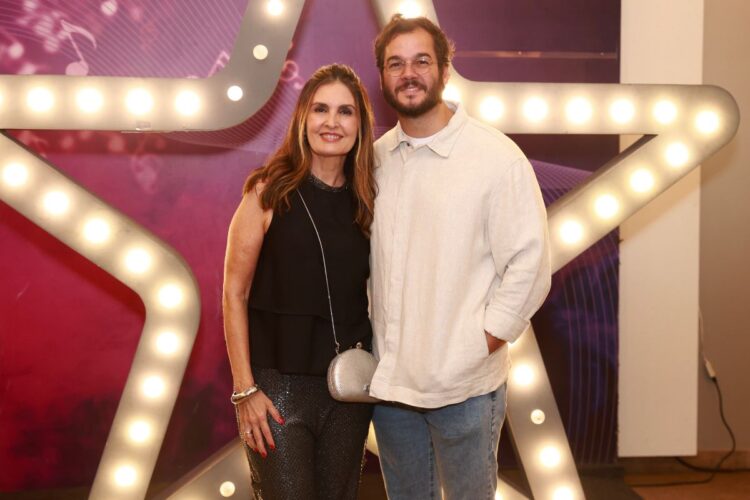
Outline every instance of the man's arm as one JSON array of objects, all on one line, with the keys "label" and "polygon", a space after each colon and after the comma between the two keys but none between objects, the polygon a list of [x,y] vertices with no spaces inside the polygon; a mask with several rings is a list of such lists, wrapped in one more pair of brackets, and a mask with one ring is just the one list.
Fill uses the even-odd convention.
[{"label": "man's arm", "polygon": [[[497,273],[501,278],[500,284],[493,292],[485,311],[484,327],[486,332],[499,341],[513,342],[527,329],[531,317],[541,305],[549,291],[551,279],[547,223],[547,217],[539,186],[529,161],[523,158],[515,161],[506,174],[493,190],[488,221],[488,231],[491,250]],[[488,346],[492,352],[493,339],[488,339]],[[503,343],[496,342],[498,347]]]}]

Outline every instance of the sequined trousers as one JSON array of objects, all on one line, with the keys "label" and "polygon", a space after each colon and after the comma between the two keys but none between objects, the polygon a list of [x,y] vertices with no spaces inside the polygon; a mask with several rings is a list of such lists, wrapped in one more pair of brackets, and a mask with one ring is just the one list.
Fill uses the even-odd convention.
[{"label": "sequined trousers", "polygon": [[333,400],[329,394],[325,377],[321,376],[282,374],[272,369],[254,369],[255,380],[279,411],[286,422],[281,426],[269,417],[269,423],[276,446],[276,450],[269,450],[266,459],[245,445],[251,471],[254,500],[356,500],[364,459],[364,449],[373,409],[371,404],[341,403]]}]

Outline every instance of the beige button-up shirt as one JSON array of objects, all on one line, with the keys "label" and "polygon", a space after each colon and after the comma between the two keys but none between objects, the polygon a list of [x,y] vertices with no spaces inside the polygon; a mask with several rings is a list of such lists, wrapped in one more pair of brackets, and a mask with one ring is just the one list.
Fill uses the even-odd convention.
[{"label": "beige button-up shirt", "polygon": [[509,368],[508,345],[489,355],[484,332],[512,343],[528,328],[530,318],[545,298],[550,286],[550,266],[545,207],[532,167],[518,147],[502,133],[472,118],[458,105],[449,123],[426,145],[413,149],[398,125],[375,142],[377,194],[371,241],[371,287],[374,351],[379,363],[369,391],[378,398],[424,408],[440,407],[493,391],[507,380]]}]

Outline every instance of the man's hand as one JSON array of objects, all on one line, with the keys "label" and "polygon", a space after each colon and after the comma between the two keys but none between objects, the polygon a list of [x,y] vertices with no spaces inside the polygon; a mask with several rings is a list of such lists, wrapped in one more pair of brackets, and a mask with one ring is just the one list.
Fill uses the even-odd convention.
[{"label": "man's hand", "polygon": [[504,345],[506,341],[497,338],[485,331],[485,335],[489,354],[493,353]]}]

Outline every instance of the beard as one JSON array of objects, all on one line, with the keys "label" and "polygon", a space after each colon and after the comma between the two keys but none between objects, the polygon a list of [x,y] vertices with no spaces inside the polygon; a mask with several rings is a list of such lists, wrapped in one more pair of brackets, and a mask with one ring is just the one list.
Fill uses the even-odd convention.
[{"label": "beard", "polygon": [[[383,85],[383,96],[387,103],[400,115],[412,118],[418,117],[429,111],[442,102],[442,93],[445,86],[441,74],[434,86],[429,88],[415,79],[405,81],[392,91]],[[425,97],[420,103],[414,104],[404,104],[398,101],[396,94],[405,88],[412,83],[425,92]]]}]

